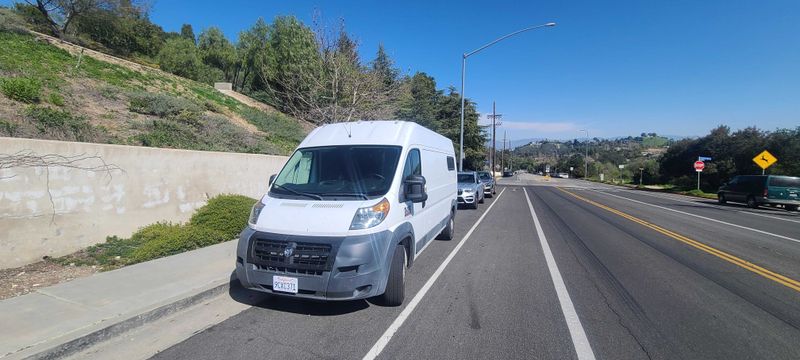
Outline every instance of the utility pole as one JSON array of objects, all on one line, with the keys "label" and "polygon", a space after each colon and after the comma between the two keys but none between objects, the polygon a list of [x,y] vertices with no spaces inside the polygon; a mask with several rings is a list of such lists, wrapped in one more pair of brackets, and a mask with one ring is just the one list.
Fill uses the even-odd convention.
[{"label": "utility pole", "polygon": [[503,146],[503,151],[501,154],[501,172],[504,172],[505,170],[505,164],[504,160],[506,148],[506,141],[507,131],[504,131]]},{"label": "utility pole", "polygon": [[640,174],[639,185],[641,188],[643,181],[642,183],[643,173],[644,168],[642,167],[640,167],[639,170],[640,170]]},{"label": "utility pole", "polygon": [[584,130],[579,130],[579,132],[581,131],[586,132],[586,143],[585,148],[584,165],[585,169],[584,174],[584,179],[588,179],[589,176],[588,171],[588,158],[589,140],[589,136],[588,129],[582,129]]},{"label": "utility pole", "polygon": [[513,172],[513,148],[510,146],[514,144],[513,143],[510,137],[509,139],[509,170]]},{"label": "utility pole", "polygon": [[492,147],[490,156],[491,172],[494,179],[495,174],[496,160],[496,126],[503,125],[498,120],[502,118],[502,114],[496,114],[496,105],[493,100],[493,112],[489,117],[492,121]]}]

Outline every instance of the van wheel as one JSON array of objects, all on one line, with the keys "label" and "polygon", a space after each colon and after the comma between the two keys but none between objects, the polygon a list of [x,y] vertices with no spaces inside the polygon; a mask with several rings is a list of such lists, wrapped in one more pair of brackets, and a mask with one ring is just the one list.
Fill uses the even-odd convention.
[{"label": "van wheel", "polygon": [[478,209],[478,200],[474,200],[472,204],[471,203],[471,208],[474,209]]},{"label": "van wheel", "polygon": [[752,209],[758,208],[759,205],[758,204],[753,196],[748,196],[747,201],[747,206],[750,208],[754,208]]},{"label": "van wheel", "polygon": [[718,203],[721,204],[726,204],[727,202],[727,201],[724,194],[720,193],[722,194],[718,194]]},{"label": "van wheel", "polygon": [[454,212],[451,211],[451,213],[446,226],[442,231],[437,238],[437,239],[444,240],[452,240],[454,236]]},{"label": "van wheel", "polygon": [[485,195],[481,196],[481,197],[479,201],[479,203],[483,204],[485,201]]},{"label": "van wheel", "polygon": [[786,210],[791,211],[798,211],[798,205],[786,205]]},{"label": "van wheel", "polygon": [[387,306],[401,306],[404,300],[404,283],[406,255],[404,248],[400,245],[398,245],[393,256],[391,267],[387,281],[386,289],[383,295],[381,295],[380,299],[383,304]]}]

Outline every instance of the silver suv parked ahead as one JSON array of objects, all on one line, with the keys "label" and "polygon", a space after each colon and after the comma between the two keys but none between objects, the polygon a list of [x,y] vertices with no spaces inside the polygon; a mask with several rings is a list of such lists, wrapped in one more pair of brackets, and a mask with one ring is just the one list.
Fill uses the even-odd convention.
[{"label": "silver suv parked ahead", "polygon": [[473,209],[477,209],[479,203],[484,203],[484,184],[481,182],[477,172],[471,171],[473,172],[458,172],[458,204],[463,204],[472,207]]}]

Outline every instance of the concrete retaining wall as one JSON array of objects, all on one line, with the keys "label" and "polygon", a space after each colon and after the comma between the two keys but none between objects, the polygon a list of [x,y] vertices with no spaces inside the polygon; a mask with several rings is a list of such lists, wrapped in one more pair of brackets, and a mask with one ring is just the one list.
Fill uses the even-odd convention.
[{"label": "concrete retaining wall", "polygon": [[[65,156],[100,156],[106,163],[118,166],[123,171],[114,171],[110,174],[62,167],[46,167],[0,169],[0,269],[19,266],[37,261],[44,256],[62,256],[93,244],[104,242],[108,235],[127,237],[140,227],[159,221],[183,222],[189,219],[194,210],[205,204],[209,198],[219,194],[232,193],[258,198],[266,191],[269,176],[279,171],[286,159],[281,156],[193,151],[0,137],[0,156],[29,150],[38,155],[53,154]],[[98,159],[86,159],[75,164],[84,167],[103,165]]]}]

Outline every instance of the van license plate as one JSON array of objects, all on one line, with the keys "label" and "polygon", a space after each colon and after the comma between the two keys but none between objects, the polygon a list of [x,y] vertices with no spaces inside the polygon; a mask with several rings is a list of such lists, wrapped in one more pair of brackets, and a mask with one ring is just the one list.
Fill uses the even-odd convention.
[{"label": "van license plate", "polygon": [[279,276],[273,276],[273,290],[275,291],[296,294],[298,293],[298,278]]}]

